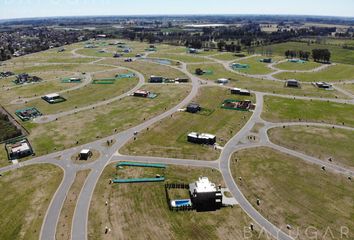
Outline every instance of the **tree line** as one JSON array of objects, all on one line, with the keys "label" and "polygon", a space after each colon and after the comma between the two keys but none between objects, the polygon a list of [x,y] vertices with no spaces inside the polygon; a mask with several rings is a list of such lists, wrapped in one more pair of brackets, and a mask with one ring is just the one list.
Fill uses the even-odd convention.
[{"label": "tree line", "polygon": [[313,60],[317,62],[329,63],[331,58],[331,54],[329,50],[327,49],[313,49],[311,53],[307,51],[301,51],[303,50],[298,51],[294,50],[288,50],[284,53],[286,58],[298,58],[302,60],[308,61],[311,56],[312,56]]}]

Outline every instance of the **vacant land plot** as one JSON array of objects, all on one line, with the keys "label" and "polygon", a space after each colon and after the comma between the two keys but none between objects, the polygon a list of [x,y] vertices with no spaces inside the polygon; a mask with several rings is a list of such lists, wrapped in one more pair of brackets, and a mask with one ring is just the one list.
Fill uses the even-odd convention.
[{"label": "vacant land plot", "polygon": [[289,61],[281,63],[280,64],[276,64],[274,67],[284,70],[311,70],[321,66],[322,64],[314,62],[309,61],[302,63],[287,62]]},{"label": "vacant land plot", "polygon": [[178,70],[170,67],[155,63],[151,62],[143,61],[135,61],[130,63],[122,62],[123,61],[118,62],[113,60],[107,59],[101,62],[102,63],[115,64],[115,65],[127,67],[135,70],[143,74],[147,82],[151,75],[160,76],[173,79],[178,78],[188,78],[185,74]]},{"label": "vacant land plot", "polygon": [[240,100],[249,99],[254,101],[254,97],[244,97],[235,95],[231,95],[229,90],[217,87],[204,87],[194,101],[200,104],[204,111],[194,114],[183,112],[177,113],[161,122],[156,124],[150,129],[141,133],[135,141],[133,140],[123,148],[121,152],[125,154],[158,156],[193,159],[214,160],[219,156],[219,151],[210,146],[204,146],[187,142],[187,135],[191,132],[211,133],[217,136],[217,141],[220,145],[224,145],[247,121],[251,115],[251,112],[244,112],[221,109],[221,103],[226,99],[236,99]]},{"label": "vacant land plot", "polygon": [[[354,199],[353,183],[343,176],[323,171],[319,166],[308,164],[300,159],[288,156],[267,148],[258,148],[238,152],[233,155],[233,159],[237,158],[240,161],[232,161],[231,168],[235,180],[242,176],[242,181],[239,185],[244,195],[263,216],[282,229],[286,229],[288,223],[292,229],[290,232],[291,236],[301,239],[311,239],[312,234],[316,231],[316,236],[320,239],[341,239],[340,231],[343,226],[348,229],[348,234],[347,239],[354,238],[354,232],[350,230],[354,228],[353,216],[354,212],[353,197]],[[256,205],[257,199],[260,199],[260,205]],[[328,229],[332,232],[333,237],[328,233]],[[311,228],[310,233],[308,228]]]},{"label": "vacant land plot", "polygon": [[[16,65],[7,67],[5,71],[12,71],[16,73],[17,74],[25,73],[46,72],[60,71],[75,72],[81,73],[82,72],[94,72],[106,70],[110,70],[114,67],[106,66],[104,66],[96,64],[95,65],[91,64],[74,64],[70,63],[72,64],[54,64],[32,65],[28,64],[22,65]],[[0,69],[3,68],[5,67],[0,67]]]},{"label": "vacant land plot", "polygon": [[242,88],[257,91],[273,93],[280,94],[285,94],[302,96],[306,96],[325,97],[332,98],[336,97],[343,98],[348,98],[341,93],[337,91],[327,91],[316,88],[309,84],[303,84],[301,89],[293,88],[288,88],[284,86],[284,83],[276,81],[263,80],[255,78],[246,77],[233,72],[227,70],[220,64],[197,64],[187,65],[189,72],[194,73],[196,68],[200,68],[204,70],[210,70],[214,72],[209,75],[206,74],[198,77],[207,80],[216,80],[219,78],[227,78],[231,80],[229,84],[230,86]]},{"label": "vacant land plot", "polygon": [[66,240],[70,240],[71,238],[71,232],[72,220],[76,205],[79,194],[86,179],[91,170],[87,169],[88,170],[81,170],[76,173],[76,176],[74,181],[67,195],[63,206],[60,215],[57,227],[56,236],[57,239]]},{"label": "vacant land plot", "polygon": [[50,114],[62,112],[72,109],[90,105],[99,102],[110,99],[123,94],[134,87],[138,82],[138,78],[126,78],[117,80],[112,84],[90,84],[78,89],[74,90],[61,94],[67,101],[61,103],[55,104],[49,104],[40,98],[34,100],[22,105],[15,105],[7,106],[7,109],[12,112],[18,109],[22,109],[28,107],[35,107],[40,110],[44,114]]},{"label": "vacant land plot", "polygon": [[0,144],[0,167],[1,167],[11,164],[8,160],[7,154],[5,148],[5,144]]},{"label": "vacant land plot", "polygon": [[344,165],[353,169],[354,169],[354,152],[351,147],[354,146],[354,131],[338,129],[316,127],[294,126],[295,127],[277,128],[271,129],[269,132],[270,140],[275,143],[297,151],[300,151],[304,153],[326,161],[330,158],[334,163]]},{"label": "vacant land plot", "polygon": [[194,55],[185,53],[186,54],[178,54],[162,53],[156,52],[158,53],[153,53],[149,55],[149,57],[153,57],[170,59],[178,61],[186,62],[187,63],[200,62],[207,61],[211,61],[202,57],[197,54]]},{"label": "vacant land plot", "polygon": [[319,101],[299,100],[289,99],[277,97],[273,97],[265,96],[265,106],[263,114],[262,112],[262,117],[267,120],[274,122],[291,122],[298,121],[321,122],[340,125],[344,124],[348,126],[354,126],[354,110],[353,105],[336,103],[332,102]]},{"label": "vacant land plot", "polygon": [[[312,51],[312,49],[316,49],[320,48],[325,49],[329,49],[332,55],[331,58],[333,62],[343,63],[348,64],[353,64],[354,54],[354,50],[351,50],[345,49],[339,46],[330,45],[318,44],[310,44],[299,42],[285,42],[287,43],[274,44],[266,47],[271,49],[273,53],[273,54],[283,56],[284,56],[286,50],[305,51]],[[260,47],[255,50],[260,53],[261,53],[262,49],[261,47]]]},{"label": "vacant land plot", "polygon": [[40,230],[49,204],[55,192],[61,181],[63,174],[61,169],[52,165],[44,164],[30,166],[4,173],[1,178],[0,185],[1,190],[0,195],[0,211],[1,215],[0,224],[0,239],[39,239]]},{"label": "vacant land plot", "polygon": [[334,81],[349,80],[353,80],[354,78],[354,66],[350,65],[339,64],[337,65],[328,67],[328,68],[318,72],[302,73],[281,73],[274,75],[274,77],[285,80],[288,79],[295,79],[306,82],[310,82],[327,81],[329,82]]},{"label": "vacant land plot", "polygon": [[84,49],[80,49],[76,51],[76,53],[82,55],[86,56],[101,57],[113,57],[113,53],[107,51],[102,48],[86,48]]},{"label": "vacant land plot", "polygon": [[253,75],[258,74],[262,75],[264,74],[268,74],[273,72],[275,71],[267,67],[268,64],[266,63],[260,62],[261,57],[251,57],[253,58],[244,59],[246,60],[237,61],[237,63],[250,65],[249,66],[249,68],[234,70],[240,72]]},{"label": "vacant land plot", "polygon": [[[113,184],[108,186],[108,181],[116,172],[114,163],[106,167],[97,185],[91,202],[88,227],[89,233],[87,238],[91,240],[106,239],[196,239],[243,239],[244,228],[248,232],[248,227],[251,221],[247,216],[239,207],[227,208],[212,212],[198,212],[194,211],[182,212],[173,212],[169,210],[166,200],[165,195],[164,183]],[[207,176],[213,182],[222,184],[222,178],[220,173],[215,170],[189,167],[168,166],[165,171],[165,176],[169,182],[176,183],[189,183],[197,180],[199,176]],[[156,173],[156,169],[141,169],[135,168],[135,171],[144,172],[148,171],[153,174]],[[103,233],[107,225],[112,231],[107,234]],[[254,237],[249,239],[265,239],[265,237],[258,238]],[[108,201],[108,206],[105,206],[105,201]],[[257,229],[253,235],[258,235]],[[130,171],[129,176],[133,173]]]},{"label": "vacant land plot", "polygon": [[37,155],[42,155],[56,150],[60,150],[75,146],[77,141],[81,144],[96,140],[96,139],[114,134],[115,130],[120,131],[131,127],[164,111],[174,106],[184,98],[189,92],[191,86],[185,85],[148,85],[141,88],[158,94],[158,98],[152,99],[133,97],[126,97],[120,101],[116,101],[110,104],[61,118],[56,121],[44,124],[36,124],[31,122],[27,122],[23,125],[31,132],[29,138],[35,150]]},{"label": "vacant land plot", "polygon": [[[216,54],[210,57],[212,57],[213,58],[224,61],[231,61],[239,58],[239,56],[236,56],[236,53],[226,52],[222,53]],[[240,53],[242,54],[247,55],[246,53]]]},{"label": "vacant land plot", "polygon": [[353,94],[354,94],[354,83],[347,83],[343,85],[338,85],[338,87],[339,87]]}]

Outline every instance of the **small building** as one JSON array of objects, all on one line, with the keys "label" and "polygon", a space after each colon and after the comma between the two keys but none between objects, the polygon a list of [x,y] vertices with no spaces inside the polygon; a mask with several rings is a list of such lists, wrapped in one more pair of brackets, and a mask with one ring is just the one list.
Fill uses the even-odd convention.
[{"label": "small building", "polygon": [[231,90],[231,94],[235,94],[239,95],[250,96],[251,94],[251,92],[249,90],[237,88],[232,88]]},{"label": "small building", "polygon": [[216,142],[216,136],[212,135],[213,134],[201,133],[192,132],[188,134],[187,138],[188,142],[200,144],[214,145]]},{"label": "small building", "polygon": [[67,100],[58,94],[56,93],[52,93],[54,94],[49,94],[42,97],[42,99],[51,104],[62,102]]},{"label": "small building", "polygon": [[300,88],[300,84],[299,81],[298,81],[294,79],[290,79],[288,80],[287,80],[285,84],[287,87]]},{"label": "small building", "polygon": [[140,97],[145,97],[145,98],[149,96],[150,92],[146,90],[138,90],[134,92],[133,95],[133,96]]},{"label": "small building", "polygon": [[23,158],[29,156],[33,154],[33,151],[31,146],[27,139],[24,139],[20,141],[12,144],[7,145],[6,148],[8,152],[9,158],[11,160]]},{"label": "small building", "polygon": [[234,63],[230,65],[232,66],[231,67],[234,69],[246,69],[250,67],[248,64]]},{"label": "small building", "polygon": [[92,158],[92,152],[88,149],[83,149],[79,154],[79,159],[82,160],[88,160],[91,156]]},{"label": "small building", "polygon": [[195,103],[191,103],[187,106],[186,110],[187,112],[192,113],[198,113],[196,112],[201,111],[201,108],[199,104]]},{"label": "small building", "polygon": [[95,36],[97,37],[95,38],[106,38],[108,36],[104,34],[99,34]]},{"label": "small building", "polygon": [[4,78],[15,75],[13,72],[7,71],[5,72],[0,72],[0,78]]},{"label": "small building", "polygon": [[115,53],[113,56],[114,58],[118,58],[123,56],[123,55],[119,53]]},{"label": "small building", "polygon": [[259,62],[268,63],[272,63],[272,58],[264,58],[259,60],[261,61]]},{"label": "small building", "polygon": [[226,84],[230,81],[228,79],[224,78],[219,78],[216,82],[220,84]]},{"label": "small building", "polygon": [[175,82],[184,83],[190,82],[189,81],[189,79],[187,78],[177,78],[176,77]]},{"label": "small building", "polygon": [[193,54],[194,54],[198,53],[197,49],[193,48],[188,48],[188,53]]},{"label": "small building", "polygon": [[163,83],[164,82],[164,78],[161,76],[156,76],[152,75],[149,80],[150,83]]},{"label": "small building", "polygon": [[207,211],[220,209],[222,206],[222,195],[221,188],[216,186],[214,183],[210,182],[208,178],[206,177],[200,177],[196,182],[189,184],[189,191],[192,203],[194,208],[198,211]]},{"label": "small building", "polygon": [[318,82],[314,83],[315,86],[319,88],[325,89],[327,90],[332,89],[332,85],[328,83],[324,82]]}]

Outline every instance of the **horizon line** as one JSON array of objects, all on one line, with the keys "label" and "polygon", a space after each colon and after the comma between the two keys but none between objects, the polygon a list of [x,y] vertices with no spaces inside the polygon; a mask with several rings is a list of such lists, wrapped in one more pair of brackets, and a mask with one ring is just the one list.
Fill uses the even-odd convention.
[{"label": "horizon line", "polygon": [[195,13],[197,14],[189,13],[181,14],[175,13],[177,14],[119,14],[113,15],[109,14],[105,15],[67,15],[49,16],[27,17],[4,18],[0,18],[0,21],[26,20],[35,19],[42,19],[59,18],[63,18],[98,17],[150,17],[177,16],[175,17],[182,16],[278,16],[287,17],[285,16],[294,17],[322,17],[343,18],[341,19],[349,18],[350,20],[354,20],[354,16],[323,15],[311,14],[269,14],[246,13],[234,13],[236,14],[230,13]]}]

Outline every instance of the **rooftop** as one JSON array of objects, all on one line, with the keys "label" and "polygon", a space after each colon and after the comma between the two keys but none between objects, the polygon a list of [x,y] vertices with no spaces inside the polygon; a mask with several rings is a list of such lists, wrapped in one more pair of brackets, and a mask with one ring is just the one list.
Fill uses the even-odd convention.
[{"label": "rooftop", "polygon": [[208,178],[206,177],[200,177],[194,184],[196,192],[198,193],[203,192],[214,192],[218,189],[216,189],[216,185],[214,183],[210,182]]}]

